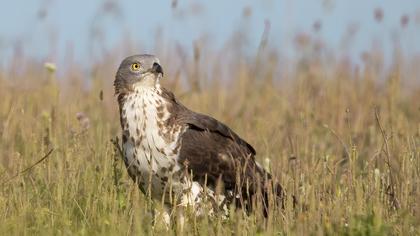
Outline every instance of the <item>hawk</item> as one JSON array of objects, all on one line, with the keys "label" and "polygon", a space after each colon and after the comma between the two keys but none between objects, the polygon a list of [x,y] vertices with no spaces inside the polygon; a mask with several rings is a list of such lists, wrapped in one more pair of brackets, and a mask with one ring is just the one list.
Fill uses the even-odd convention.
[{"label": "hawk", "polygon": [[269,196],[274,196],[275,202],[283,202],[283,190],[279,184],[273,183],[271,175],[255,161],[256,150],[224,124],[213,118],[190,110],[179,102],[172,93],[161,86],[159,81],[163,78],[163,71],[158,58],[152,55],[143,54],[128,57],[122,61],[116,74],[114,85],[118,99],[122,137],[123,158],[129,175],[138,185],[143,192],[152,198],[161,201],[171,209],[175,206],[192,206],[198,215],[221,212],[226,215],[228,207],[232,204],[249,212],[256,204],[260,203],[266,215],[269,204]]}]

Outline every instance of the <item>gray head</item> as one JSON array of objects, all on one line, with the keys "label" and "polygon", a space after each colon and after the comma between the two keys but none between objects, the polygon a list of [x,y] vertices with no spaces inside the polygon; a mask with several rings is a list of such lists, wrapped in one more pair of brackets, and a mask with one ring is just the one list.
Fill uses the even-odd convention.
[{"label": "gray head", "polygon": [[153,55],[145,54],[140,55],[135,55],[125,58],[120,65],[118,70],[116,76],[114,83],[116,94],[121,94],[128,93],[134,90],[134,86],[143,86],[154,87],[159,81],[159,80],[163,75],[163,71],[158,58]]}]

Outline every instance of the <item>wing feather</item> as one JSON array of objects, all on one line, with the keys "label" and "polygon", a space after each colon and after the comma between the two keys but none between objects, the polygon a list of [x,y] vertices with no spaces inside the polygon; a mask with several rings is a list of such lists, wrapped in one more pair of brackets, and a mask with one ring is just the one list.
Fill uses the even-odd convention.
[{"label": "wing feather", "polygon": [[[267,191],[266,180],[271,179],[271,175],[262,168],[255,160],[256,151],[251,145],[241,138],[231,129],[221,122],[213,118],[190,110],[177,101],[172,93],[163,89],[163,95],[172,102],[171,112],[172,116],[172,122],[177,122],[180,124],[184,124],[187,128],[182,135],[182,141],[179,156],[179,161],[192,172],[195,180],[202,181],[206,180],[208,184],[216,185],[220,179],[224,186],[225,190],[234,190],[235,196],[239,193],[243,197],[251,196],[258,192],[258,188],[262,191],[264,200],[264,205],[267,206]],[[282,187],[278,184],[274,185],[276,194],[282,203],[284,197]],[[265,215],[267,209],[265,207]]]},{"label": "wing feather", "polygon": [[191,128],[203,131],[208,131],[217,133],[220,135],[233,140],[238,145],[243,148],[243,152],[249,154],[255,155],[256,153],[255,149],[248,143],[239,137],[237,134],[224,124],[213,118],[206,115],[201,114],[190,111],[185,111],[182,121],[190,125]]},{"label": "wing feather", "polygon": [[166,90],[163,90],[165,97],[172,101],[171,114],[173,115],[172,122],[176,122],[186,125],[187,129],[182,136],[182,142],[180,152],[180,162],[188,164],[188,169],[194,173],[194,178],[201,179],[206,177],[211,184],[221,178],[227,189],[238,187],[237,178],[238,170],[242,176],[240,178],[244,184],[247,180],[253,187],[252,183],[269,175],[255,161],[256,150],[232,130],[221,122],[209,116],[194,112],[190,110],[177,101],[172,93]]}]

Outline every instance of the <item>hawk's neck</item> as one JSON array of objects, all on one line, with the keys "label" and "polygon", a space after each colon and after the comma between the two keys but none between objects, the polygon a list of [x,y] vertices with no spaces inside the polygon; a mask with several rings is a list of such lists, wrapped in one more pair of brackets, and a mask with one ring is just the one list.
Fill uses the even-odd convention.
[{"label": "hawk's neck", "polygon": [[165,91],[160,86],[148,87],[142,87],[138,86],[132,93],[126,95],[120,105],[121,124],[123,131],[123,140],[134,139],[130,141],[139,144],[139,141],[145,145],[156,145],[162,147],[162,148],[168,145],[172,148],[178,148],[171,145],[176,145],[179,137],[177,136],[183,127],[173,122],[172,115],[170,109],[174,104],[169,100],[167,99]]},{"label": "hawk's neck", "polygon": [[152,87],[147,86],[142,86],[134,87],[130,93],[122,94],[118,95],[118,100],[120,108],[121,123],[123,130],[126,129],[130,122],[134,123],[143,122],[149,117],[152,118],[155,116],[163,118],[163,111],[165,106],[166,108],[167,103],[162,95],[162,90],[159,84]]}]

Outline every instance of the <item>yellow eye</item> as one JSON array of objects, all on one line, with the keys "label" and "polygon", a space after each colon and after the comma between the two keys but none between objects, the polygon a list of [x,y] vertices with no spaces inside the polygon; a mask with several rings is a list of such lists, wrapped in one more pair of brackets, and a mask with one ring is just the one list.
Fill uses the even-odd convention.
[{"label": "yellow eye", "polygon": [[134,63],[131,65],[131,69],[134,71],[136,71],[140,70],[140,66],[139,63]]}]

